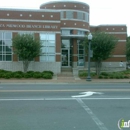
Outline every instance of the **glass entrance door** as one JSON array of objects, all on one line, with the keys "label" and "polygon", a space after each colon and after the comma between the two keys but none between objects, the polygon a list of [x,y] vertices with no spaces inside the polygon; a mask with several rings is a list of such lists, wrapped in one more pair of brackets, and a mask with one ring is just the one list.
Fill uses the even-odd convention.
[{"label": "glass entrance door", "polygon": [[62,66],[70,66],[70,60],[69,53],[69,49],[65,48],[66,49],[62,49]]}]

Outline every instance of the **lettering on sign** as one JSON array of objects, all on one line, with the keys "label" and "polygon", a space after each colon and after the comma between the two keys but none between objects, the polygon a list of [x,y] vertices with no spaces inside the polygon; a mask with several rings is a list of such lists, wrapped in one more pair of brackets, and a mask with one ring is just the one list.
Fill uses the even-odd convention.
[{"label": "lettering on sign", "polygon": [[41,29],[39,28],[52,29],[56,29],[59,27],[55,25],[42,25],[28,24],[29,25],[21,24],[0,24],[0,28],[6,28],[4,27],[9,28],[32,28],[39,29],[37,28]]}]

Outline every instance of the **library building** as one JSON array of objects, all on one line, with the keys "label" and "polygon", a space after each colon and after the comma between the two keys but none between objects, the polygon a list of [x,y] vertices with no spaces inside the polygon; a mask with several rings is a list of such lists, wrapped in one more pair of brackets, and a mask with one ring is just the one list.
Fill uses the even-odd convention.
[{"label": "library building", "polygon": [[[23,71],[23,64],[13,52],[12,45],[12,39],[15,35],[20,34],[26,34],[24,33],[32,34],[40,39],[42,43],[42,55],[36,58],[31,62],[29,66],[29,70],[38,71],[50,70],[57,74],[61,73],[65,69],[71,70],[75,75],[79,69],[86,69],[88,63],[87,56],[85,53],[85,49],[81,42],[86,36],[90,32],[100,31],[104,31],[113,35],[117,36],[118,40],[118,43],[112,56],[105,61],[104,60],[102,65],[103,69],[111,69],[120,68],[119,64],[121,60],[124,66],[121,68],[124,69],[126,68],[126,57],[125,52],[127,32],[127,28],[125,24],[120,25],[116,24],[110,25],[104,25],[94,26],[90,25],[89,18],[91,17],[89,13],[89,4],[78,1],[72,1],[63,0],[59,1],[52,1],[39,5],[39,9],[20,9],[0,8],[0,69],[15,71]],[[95,64],[92,61],[91,66],[93,68]]]}]

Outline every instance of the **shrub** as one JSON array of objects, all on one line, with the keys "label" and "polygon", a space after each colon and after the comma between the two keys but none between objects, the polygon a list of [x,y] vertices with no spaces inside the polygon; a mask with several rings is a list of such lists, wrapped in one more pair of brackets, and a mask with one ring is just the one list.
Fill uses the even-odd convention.
[{"label": "shrub", "polygon": [[50,73],[53,77],[54,73],[51,71],[43,71],[43,73]]},{"label": "shrub", "polygon": [[116,79],[120,79],[120,77],[119,76],[115,76]]},{"label": "shrub", "polygon": [[12,78],[12,77],[11,73],[5,73],[4,75],[3,73],[3,78],[8,79]]},{"label": "shrub", "polygon": [[42,74],[40,73],[34,73],[33,76],[33,78],[42,78]]},{"label": "shrub", "polygon": [[109,76],[109,74],[105,72],[101,72],[101,75],[105,76]]},{"label": "shrub", "polygon": [[34,76],[28,73],[24,73],[24,78],[32,78]]},{"label": "shrub", "polygon": [[86,77],[87,75],[87,73],[85,72],[80,72],[79,75],[79,77]]},{"label": "shrub", "polygon": [[108,77],[106,76],[104,76],[104,79],[108,79]]},{"label": "shrub", "polygon": [[22,78],[24,76],[19,73],[15,73],[13,77],[16,78]]},{"label": "shrub", "polygon": [[52,79],[52,74],[48,73],[46,73],[41,76],[45,79]]},{"label": "shrub", "polygon": [[129,78],[129,76],[124,76],[124,78]]},{"label": "shrub", "polygon": [[4,73],[0,73],[0,78],[4,78],[4,75],[3,77]]},{"label": "shrub", "polygon": [[110,75],[110,79],[113,79],[115,77],[111,76]]},{"label": "shrub", "polygon": [[102,79],[104,77],[101,75],[97,78]]}]

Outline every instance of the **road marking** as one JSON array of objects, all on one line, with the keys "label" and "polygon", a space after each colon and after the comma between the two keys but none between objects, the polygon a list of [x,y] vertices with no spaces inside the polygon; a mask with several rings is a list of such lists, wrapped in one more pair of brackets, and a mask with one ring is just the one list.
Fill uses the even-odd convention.
[{"label": "road marking", "polygon": [[[18,98],[20,99],[14,99],[16,98],[12,99],[14,98],[10,99],[0,99],[0,101],[67,101],[68,100],[73,101],[77,99],[78,98],[20,98],[22,99]],[[130,96],[129,98],[81,98],[79,99],[86,100],[130,100]]]},{"label": "road marking", "polygon": [[105,92],[130,92],[130,89],[120,89],[116,88],[118,89],[64,89],[50,90],[52,89],[48,90],[0,90],[0,92],[76,92],[89,91]]},{"label": "road marking", "polygon": [[86,92],[79,93],[83,95],[81,95],[71,96],[74,98],[79,98],[91,96],[94,94],[104,94],[100,92],[95,92],[90,91]]},{"label": "road marking", "polygon": [[90,116],[99,128],[101,130],[108,130],[104,124],[104,123],[100,121],[97,117],[92,111],[80,98],[76,98],[77,101],[84,109]]}]

